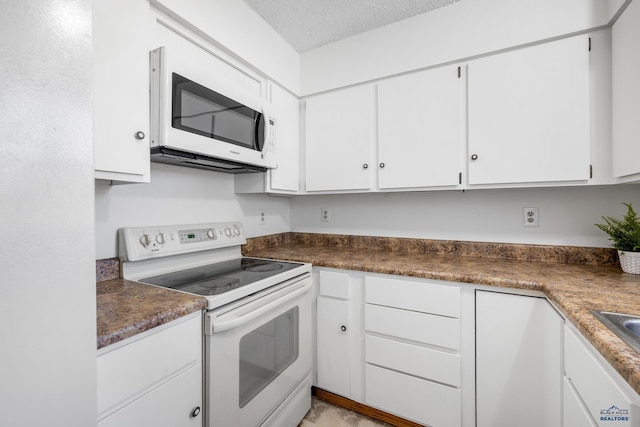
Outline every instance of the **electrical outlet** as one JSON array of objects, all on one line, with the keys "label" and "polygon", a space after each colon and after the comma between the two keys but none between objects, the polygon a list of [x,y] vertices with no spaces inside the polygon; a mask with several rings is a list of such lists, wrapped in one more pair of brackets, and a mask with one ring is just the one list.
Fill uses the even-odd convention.
[{"label": "electrical outlet", "polygon": [[523,227],[539,227],[539,211],[537,207],[531,207],[527,208],[523,208]]},{"label": "electrical outlet", "polygon": [[266,223],[266,211],[265,209],[261,209],[259,212],[259,225],[265,225]]},{"label": "electrical outlet", "polygon": [[331,215],[330,208],[321,208],[321,222],[330,222],[331,218]]}]

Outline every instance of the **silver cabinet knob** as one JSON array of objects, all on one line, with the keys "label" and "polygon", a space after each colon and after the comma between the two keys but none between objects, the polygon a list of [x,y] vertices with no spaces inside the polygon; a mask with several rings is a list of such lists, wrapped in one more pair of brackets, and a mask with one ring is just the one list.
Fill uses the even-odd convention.
[{"label": "silver cabinet knob", "polygon": [[476,160],[478,159],[478,155],[476,154],[472,154],[471,156],[471,160],[475,161]]},{"label": "silver cabinet knob", "polygon": [[379,166],[380,168],[384,168],[385,167],[385,163],[380,163]]},{"label": "silver cabinet knob", "polygon": [[139,140],[143,140],[146,136],[144,132],[142,131],[137,131],[135,134],[135,138]]},{"label": "silver cabinet knob", "polygon": [[197,417],[200,413],[201,412],[201,408],[199,406],[195,408],[194,408],[190,414],[192,418],[193,418]]},{"label": "silver cabinet knob", "polygon": [[367,163],[363,164],[363,169],[368,169],[368,167],[369,167]]},{"label": "silver cabinet knob", "polygon": [[340,327],[341,331],[345,332],[347,329],[348,328],[344,325],[343,325]]}]

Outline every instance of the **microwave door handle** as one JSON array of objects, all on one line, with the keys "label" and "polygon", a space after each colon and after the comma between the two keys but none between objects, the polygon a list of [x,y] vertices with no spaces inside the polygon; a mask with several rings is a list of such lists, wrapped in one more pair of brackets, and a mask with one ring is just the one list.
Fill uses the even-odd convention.
[{"label": "microwave door handle", "polygon": [[[258,307],[252,309],[244,315],[233,316],[234,311],[227,312],[220,317],[232,317],[227,320],[211,319],[209,331],[213,334],[229,330],[247,323],[261,316],[276,307],[292,300],[308,291],[311,287],[311,280],[304,280],[299,288],[292,291],[286,288],[286,293],[284,296],[269,300]],[[243,311],[244,307],[237,309]]]},{"label": "microwave door handle", "polygon": [[256,147],[258,151],[262,152],[263,148],[266,144],[267,132],[267,127],[265,122],[262,144],[261,144],[259,128],[260,130],[260,122],[264,120],[265,115],[263,110],[257,114],[254,120],[254,123]]}]

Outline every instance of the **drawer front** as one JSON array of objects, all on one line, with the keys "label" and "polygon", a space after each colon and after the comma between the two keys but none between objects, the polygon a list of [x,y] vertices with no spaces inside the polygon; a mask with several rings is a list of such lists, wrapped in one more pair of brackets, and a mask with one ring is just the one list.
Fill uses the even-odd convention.
[{"label": "drawer front", "polygon": [[365,304],[365,330],[378,333],[415,341],[427,344],[456,350],[460,350],[460,320],[452,318],[439,316],[369,304]]},{"label": "drawer front", "polygon": [[365,294],[366,302],[381,305],[457,318],[460,318],[461,303],[460,288],[458,287],[425,282],[425,283],[412,281],[379,277],[366,276]]},{"label": "drawer front", "polygon": [[321,270],[319,272],[319,295],[343,299],[349,299],[350,295],[349,282],[349,276],[347,273],[331,271]]},{"label": "drawer front", "polygon": [[[200,365],[196,365],[185,372],[151,391],[98,422],[98,427],[138,427],[142,426],[165,427],[202,427],[203,423],[202,406],[202,371]],[[197,416],[193,411],[200,407]]]},{"label": "drawer front", "polygon": [[379,366],[437,382],[460,388],[461,366],[459,355],[444,352],[383,338],[367,335],[365,340],[366,350],[366,362]]},{"label": "drawer front", "polygon": [[564,395],[563,404],[563,427],[597,427],[591,416],[587,410],[583,405],[576,391],[568,378],[564,376],[563,381],[563,391]]},{"label": "drawer front", "polygon": [[400,373],[367,364],[366,369],[366,404],[431,427],[461,427],[461,393],[459,389],[449,387]]},{"label": "drawer front", "polygon": [[572,383],[585,404],[591,416],[595,420],[597,425],[602,427],[614,425],[622,427],[640,427],[640,409],[621,389],[592,353],[590,349],[582,343],[575,333],[565,326],[565,367],[566,375]]},{"label": "drawer front", "polygon": [[105,411],[110,412],[119,407],[128,403],[173,377],[196,365],[201,364],[202,356],[202,322],[200,312],[198,316],[186,321],[177,320],[177,324],[112,351],[100,354],[97,359],[97,391],[99,419],[103,417]]}]

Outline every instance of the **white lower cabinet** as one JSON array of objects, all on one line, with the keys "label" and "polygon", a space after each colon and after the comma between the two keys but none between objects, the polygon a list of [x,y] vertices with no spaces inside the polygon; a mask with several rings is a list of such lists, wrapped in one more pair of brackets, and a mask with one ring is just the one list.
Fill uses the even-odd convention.
[{"label": "white lower cabinet", "polygon": [[367,275],[365,282],[365,404],[419,423],[435,427],[454,427],[462,425],[462,408],[461,319],[461,291],[458,286],[441,284],[425,281],[404,280],[395,278]]},{"label": "white lower cabinet", "polygon": [[98,409],[98,427],[188,427],[203,426],[202,406],[203,375],[202,364],[202,326],[201,313],[197,312],[124,341],[99,350],[97,359]]},{"label": "white lower cabinet", "polygon": [[584,338],[578,335],[571,326],[566,325],[564,330],[565,338],[565,375],[564,427],[603,426],[640,427],[640,397],[613,369],[608,363],[601,361],[601,357]]},{"label": "white lower cabinet", "polygon": [[597,427],[593,419],[584,405],[577,391],[569,379],[565,376],[563,383],[563,427]]},{"label": "white lower cabinet", "polygon": [[320,269],[318,276],[318,295],[316,301],[316,352],[317,360],[316,367],[317,377],[315,386],[331,392],[358,401],[362,399],[362,338],[360,285],[357,278],[352,278],[348,272]]},{"label": "white lower cabinet", "polygon": [[317,379],[315,385],[320,388],[408,420],[431,427],[600,427],[608,426],[640,427],[640,397],[580,334],[574,330],[541,294],[475,285],[326,268],[313,268],[317,278]]},{"label": "white lower cabinet", "polygon": [[383,410],[413,421],[430,426],[439,427],[452,427],[461,425],[461,394],[460,389],[443,386],[428,380],[422,379],[413,375],[402,374],[385,368],[366,364],[366,404]]},{"label": "white lower cabinet", "polygon": [[318,364],[317,368],[318,378],[317,383],[319,387],[337,394],[347,397],[351,396],[351,366],[350,361],[351,347],[350,342],[351,326],[349,320],[350,309],[348,300],[340,300],[319,296],[317,300],[317,315],[318,319],[317,338],[317,356]]},{"label": "white lower cabinet", "polygon": [[562,427],[563,319],[544,298],[477,290],[476,295],[476,393],[477,427]]}]

